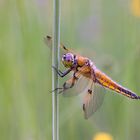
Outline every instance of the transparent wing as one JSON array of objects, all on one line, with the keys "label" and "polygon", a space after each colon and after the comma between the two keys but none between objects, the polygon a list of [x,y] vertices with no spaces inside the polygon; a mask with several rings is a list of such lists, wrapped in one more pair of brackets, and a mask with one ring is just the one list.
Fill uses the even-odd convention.
[{"label": "transparent wing", "polygon": [[[64,97],[66,97],[75,96],[80,94],[86,91],[87,88],[90,81],[89,79],[81,75],[79,75],[77,80],[75,80],[74,86],[71,88],[70,88],[66,90],[62,92],[64,93],[62,93]],[[70,87],[72,82],[73,82],[73,77],[71,78],[65,82],[67,87]]]},{"label": "transparent wing", "polygon": [[[105,91],[104,87],[98,85],[94,83],[93,84],[91,89],[91,83],[94,82],[90,79],[83,77],[85,76],[80,75],[80,77],[76,82],[73,88],[71,88],[63,92],[63,96],[65,97],[69,97],[74,96],[80,94],[82,94],[83,100],[83,106],[84,118],[87,119],[95,112],[100,108],[103,102],[104,97],[105,95]],[[92,93],[89,93],[89,90],[92,90]]]},{"label": "transparent wing", "polygon": [[[90,82],[90,78],[91,77],[87,78],[81,74],[86,73],[88,72],[89,73],[89,69],[85,64],[84,66],[83,66],[73,73],[72,78],[71,78],[64,83],[63,88],[63,92],[64,90],[63,94],[64,96],[68,96],[75,95],[82,93],[87,87],[89,82]],[[86,70],[88,69],[88,71]]]},{"label": "transparent wing", "polygon": [[[44,41],[47,46],[52,50],[52,37],[47,35],[48,36],[44,37]],[[66,48],[64,44],[60,43],[60,46],[59,47],[61,48],[60,52],[61,54],[70,52],[73,53],[70,49]]]},{"label": "transparent wing", "polygon": [[52,38],[53,37],[48,36],[44,37],[44,42],[52,51]]},{"label": "transparent wing", "polygon": [[86,95],[84,96],[83,103],[83,110],[85,119],[87,119],[95,112],[100,108],[103,102],[104,96],[105,95],[104,88],[102,87],[100,87],[94,83],[92,88],[92,92],[91,94],[87,91],[90,89],[90,85],[89,83],[89,87],[86,91]]},{"label": "transparent wing", "polygon": [[[63,43],[60,43],[59,48],[60,46],[60,55],[67,53],[70,53],[68,52],[78,55],[77,51],[76,53],[70,49],[66,47]],[[48,36],[44,37],[44,41],[47,46],[52,50],[52,37],[47,35]]]}]

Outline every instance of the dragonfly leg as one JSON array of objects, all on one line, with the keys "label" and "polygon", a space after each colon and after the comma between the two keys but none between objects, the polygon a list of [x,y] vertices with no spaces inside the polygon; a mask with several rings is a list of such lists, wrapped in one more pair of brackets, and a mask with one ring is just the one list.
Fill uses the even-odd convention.
[{"label": "dragonfly leg", "polygon": [[73,77],[66,81],[63,85],[63,89],[60,93],[65,91],[71,88],[75,85],[75,83],[79,78],[77,77],[81,75],[77,75],[76,77],[77,70],[75,70],[74,74],[73,72]]},{"label": "dragonfly leg", "polygon": [[[77,80],[73,77],[71,80],[70,86],[68,88],[67,84],[67,80],[63,85],[63,87],[65,90],[71,88],[75,85],[75,80]],[[68,81],[69,81],[69,80],[68,79]]]},{"label": "dragonfly leg", "polygon": [[[61,93],[71,88],[75,85],[76,80],[78,80],[78,77],[75,76],[76,71],[75,73],[74,71],[73,77],[68,80],[64,83],[62,88],[59,88],[59,87],[51,91],[51,93],[55,91],[60,90],[58,93],[60,94]],[[66,85],[69,83],[70,83],[70,86]],[[57,70],[54,66],[53,68]],[[61,71],[60,70],[60,72],[61,72]],[[63,74],[63,73],[62,72],[62,74]]]},{"label": "dragonfly leg", "polygon": [[[75,83],[79,78],[81,75],[81,71],[84,71],[87,66],[85,65],[82,67],[81,67],[80,71],[75,67],[73,75],[73,77],[64,83],[63,86],[64,89],[68,89],[72,88],[75,84]],[[67,87],[67,83],[68,83],[72,82],[71,83],[69,87]],[[91,87],[91,89],[92,89],[92,88]],[[70,81],[70,82],[69,82],[69,81]]]},{"label": "dragonfly leg", "polygon": [[56,88],[53,90],[49,92],[52,93],[56,91],[60,90],[58,93],[60,94],[63,89],[64,88]]},{"label": "dragonfly leg", "polygon": [[63,87],[61,88],[57,88],[51,91],[51,93],[55,91],[59,90],[58,94],[60,94],[65,91],[73,87],[75,83],[75,81],[72,81],[71,85],[68,87],[67,86],[67,80],[63,85]]},{"label": "dragonfly leg", "polygon": [[71,88],[75,85],[76,82],[79,78],[81,76],[81,71],[83,70],[88,66],[84,65],[80,70],[82,70],[80,71],[75,67],[70,68],[67,70],[63,72],[62,72],[55,67],[53,65],[53,67],[57,73],[58,73],[60,77],[64,77],[66,75],[71,71],[74,70],[73,77],[68,80],[64,83],[62,88],[57,88],[54,90],[58,90],[63,89],[58,93],[61,93]]},{"label": "dragonfly leg", "polygon": [[[71,88],[75,85],[76,80],[78,80],[78,77],[76,76],[76,72],[74,72],[73,77],[65,82],[63,85],[63,87],[65,90]],[[70,86],[67,86],[67,83],[70,83]]]},{"label": "dragonfly leg", "polygon": [[70,68],[67,70],[63,72],[62,72],[58,69],[56,67],[52,66],[52,67],[57,73],[60,77],[64,77],[65,76],[69,73],[70,73],[71,70],[72,72],[72,68]]}]

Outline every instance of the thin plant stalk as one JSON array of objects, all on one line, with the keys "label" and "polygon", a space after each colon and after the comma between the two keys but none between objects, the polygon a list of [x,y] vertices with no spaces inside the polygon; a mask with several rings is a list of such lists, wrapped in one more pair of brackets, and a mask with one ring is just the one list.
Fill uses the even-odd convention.
[{"label": "thin plant stalk", "polygon": [[[59,66],[59,52],[60,36],[60,0],[53,0],[53,5],[54,3],[53,8],[54,13],[53,30],[53,41],[52,58],[52,65],[56,67],[57,69]],[[52,140],[59,140],[59,99],[57,91],[56,91],[52,93]],[[57,73],[56,73],[53,68],[52,73],[52,90],[53,90],[59,86],[59,81]]]}]

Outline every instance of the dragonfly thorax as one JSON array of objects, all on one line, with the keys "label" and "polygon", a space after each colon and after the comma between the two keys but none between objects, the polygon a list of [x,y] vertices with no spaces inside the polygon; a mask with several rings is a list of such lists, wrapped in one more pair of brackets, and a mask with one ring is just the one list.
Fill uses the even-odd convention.
[{"label": "dragonfly thorax", "polygon": [[70,53],[67,53],[63,55],[62,60],[63,65],[67,68],[69,68],[73,66],[74,64],[74,58],[75,60],[74,54]]}]

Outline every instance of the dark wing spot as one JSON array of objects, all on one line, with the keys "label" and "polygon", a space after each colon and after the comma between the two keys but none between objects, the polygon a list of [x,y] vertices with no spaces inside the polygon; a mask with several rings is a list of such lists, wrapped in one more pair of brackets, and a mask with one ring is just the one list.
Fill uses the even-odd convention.
[{"label": "dark wing spot", "polygon": [[88,93],[91,94],[92,94],[92,90],[88,89]]},{"label": "dark wing spot", "polygon": [[85,111],[85,104],[83,104],[83,111]]},{"label": "dark wing spot", "polygon": [[51,37],[47,35],[47,39],[51,39]]}]

